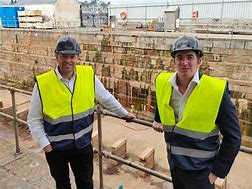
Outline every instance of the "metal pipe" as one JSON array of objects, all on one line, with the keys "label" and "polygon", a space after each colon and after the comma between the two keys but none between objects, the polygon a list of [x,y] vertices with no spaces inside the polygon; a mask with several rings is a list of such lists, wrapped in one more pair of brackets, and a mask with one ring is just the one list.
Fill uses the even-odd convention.
[{"label": "metal pipe", "polygon": [[0,88],[6,89],[10,91],[14,90],[14,91],[24,94],[28,95],[32,95],[32,92],[27,91],[19,89],[12,87],[11,87],[4,85],[0,84]]},{"label": "metal pipe", "polygon": [[13,115],[13,122],[15,134],[16,150],[16,154],[22,153],[21,152],[21,150],[19,146],[18,133],[18,128],[17,119],[16,110],[15,95],[15,91],[13,88],[11,91],[10,89],[12,99],[12,103]]},{"label": "metal pipe", "polygon": [[[13,116],[6,114],[2,112],[0,112],[0,116],[6,117],[11,119],[14,120]],[[16,118],[16,121],[23,124],[27,125],[27,122],[18,118]]]},{"label": "metal pipe", "polygon": [[[150,127],[152,127],[152,123],[148,121],[143,120],[136,118],[133,119],[129,121],[132,122],[134,122],[140,124]],[[121,117],[120,117],[116,114],[107,110],[102,110],[102,112],[104,115],[108,115],[114,117],[122,119]]]},{"label": "metal pipe", "polygon": [[[152,123],[148,121],[143,120],[135,118],[130,122],[133,122],[144,125],[150,127],[152,127]],[[102,112],[104,115],[108,115],[114,117],[122,119],[123,118],[121,118],[117,115],[116,114],[111,112],[107,110],[102,110]],[[240,152],[241,151],[252,154],[252,148],[247,147],[243,146],[241,146],[240,148]]]},{"label": "metal pipe", "polygon": [[113,155],[110,153],[103,151],[103,156],[106,158],[112,159],[121,163],[127,165],[136,169],[140,170],[157,177],[167,181],[170,182],[172,182],[172,178],[170,177],[153,170],[142,166],[127,160],[121,158],[117,156]]},{"label": "metal pipe", "polygon": [[247,147],[243,146],[241,146],[240,149],[240,151],[247,153],[248,153],[252,154],[252,148]]},{"label": "metal pipe", "polygon": [[103,155],[102,152],[102,137],[101,120],[101,112],[102,114],[101,108],[99,103],[96,108],[97,117],[98,127],[98,147],[99,163],[99,173],[100,185],[100,189],[103,189],[103,170],[102,155]]}]

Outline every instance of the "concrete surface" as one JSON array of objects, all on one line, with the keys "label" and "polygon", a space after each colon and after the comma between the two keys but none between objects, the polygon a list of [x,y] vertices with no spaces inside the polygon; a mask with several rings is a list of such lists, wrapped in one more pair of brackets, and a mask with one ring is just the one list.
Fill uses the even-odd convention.
[{"label": "concrete surface", "polygon": [[39,156],[35,154],[24,149],[22,153],[18,155],[14,154],[15,150],[14,144],[0,138],[0,188],[11,189],[37,189],[42,187],[39,186],[44,186],[43,188],[51,188],[49,187],[54,184],[48,173],[48,169],[45,161]]},{"label": "concrete surface", "polygon": [[[28,132],[29,131],[21,130],[19,136],[22,153],[23,154],[15,155],[15,146],[14,135],[12,131],[11,123],[0,117],[0,188],[11,189],[37,189],[41,188],[45,189],[54,188],[54,182],[50,176],[47,164],[44,158],[44,154],[40,152],[39,148],[31,138]],[[127,123],[122,120],[106,116],[102,120],[104,150],[109,151],[112,144],[119,138],[123,137],[127,139],[127,159],[137,163],[137,155],[148,146],[155,146],[155,162],[154,169],[164,174],[170,175],[169,174],[166,158],[165,146],[162,134],[154,132],[151,128],[144,127],[134,123]],[[104,159],[103,162],[104,164],[103,169],[104,185],[108,188],[117,189],[119,185],[123,185],[124,189],[172,189],[171,184],[153,176],[149,176],[145,178],[138,177],[136,170],[125,165],[114,166],[110,164],[108,160]],[[228,189],[252,189],[252,155],[240,152],[236,159],[228,178]],[[94,177],[95,187],[99,188],[98,156],[95,154],[94,163]],[[97,127],[95,123],[94,129],[95,131]],[[73,184],[73,177],[70,178]]]},{"label": "concrete surface", "polygon": [[[48,166],[44,158],[37,154],[26,149],[22,148],[23,149],[21,154],[14,154],[15,145],[13,143],[0,138],[0,188],[11,189],[51,189],[55,188],[53,179],[50,177]],[[97,181],[93,181],[95,182],[95,188],[99,188],[99,185]],[[76,186],[73,184],[73,177],[71,174],[71,177],[73,188]],[[110,189],[106,185],[104,189]]]}]

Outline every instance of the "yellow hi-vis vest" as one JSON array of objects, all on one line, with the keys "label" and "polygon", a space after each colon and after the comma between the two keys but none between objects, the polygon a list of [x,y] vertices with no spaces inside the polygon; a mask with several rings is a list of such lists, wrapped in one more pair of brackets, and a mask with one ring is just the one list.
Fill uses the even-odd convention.
[{"label": "yellow hi-vis vest", "polygon": [[70,91],[64,83],[59,80],[54,70],[48,72],[41,75],[37,76],[37,83],[40,95],[42,105],[42,109],[44,117],[44,122],[45,130],[47,134],[49,140],[55,149],[64,150],[76,148],[80,149],[90,144],[91,140],[91,136],[93,121],[93,115],[95,103],[94,77],[94,73],[91,66],[80,66],[76,65],[76,79],[74,85],[73,92]]},{"label": "yellow hi-vis vest", "polygon": [[195,87],[187,101],[184,109],[182,119],[176,123],[173,108],[169,105],[172,93],[172,86],[169,80],[174,73],[160,73],[156,79],[156,95],[158,110],[160,116],[161,122],[164,127],[165,133],[165,140],[167,144],[168,156],[169,163],[171,168],[174,166],[184,170],[194,170],[211,169],[212,164],[219,148],[219,136],[218,138],[219,129],[215,123],[225,88],[226,82],[221,80],[204,75],[200,79],[200,84],[195,86]]},{"label": "yellow hi-vis vest", "polygon": [[200,84],[195,87],[188,99],[185,106],[182,118],[178,123],[175,123],[175,117],[173,108],[169,104],[171,98],[172,92],[172,86],[168,79],[172,77],[173,73],[160,73],[156,79],[156,94],[157,104],[162,125],[170,127],[175,125],[181,128],[193,131],[207,133],[211,132],[216,127],[215,123],[222,98],[225,89],[226,81],[215,78],[205,75],[202,76],[200,80]]}]

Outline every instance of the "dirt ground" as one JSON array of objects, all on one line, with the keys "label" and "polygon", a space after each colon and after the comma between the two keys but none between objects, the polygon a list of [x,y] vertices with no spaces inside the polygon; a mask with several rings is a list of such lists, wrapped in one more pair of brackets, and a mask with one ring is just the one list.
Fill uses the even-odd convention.
[{"label": "dirt ground", "polygon": [[[157,133],[152,130],[152,128],[133,123],[127,123],[124,121],[113,117],[105,116],[102,120],[103,150],[109,151],[114,142],[121,138],[127,139],[127,160],[130,160],[136,163],[138,162],[138,155],[147,147],[155,147],[155,161],[154,170],[158,171],[166,175],[169,175],[169,171],[166,158],[165,145],[163,138],[163,134]],[[153,176],[147,176],[145,179],[139,176],[136,169],[124,165],[114,166],[109,162],[111,161],[104,158],[103,161],[103,169],[104,185],[110,188],[117,189],[121,184],[124,189],[156,189],[160,188],[167,189],[172,189],[171,184]],[[228,189],[252,189],[252,155],[240,152],[228,176],[227,181]],[[25,126],[21,126],[20,133],[19,133],[21,149],[27,149],[35,153],[39,156],[44,156],[36,143],[32,139],[28,130]],[[14,135],[12,125],[12,121],[9,121],[4,118],[0,118],[0,138],[14,143]],[[94,163],[94,181],[98,183],[99,177],[98,156],[95,154]],[[94,132],[97,128],[96,121],[95,121]],[[14,152],[16,149],[10,149]]]}]

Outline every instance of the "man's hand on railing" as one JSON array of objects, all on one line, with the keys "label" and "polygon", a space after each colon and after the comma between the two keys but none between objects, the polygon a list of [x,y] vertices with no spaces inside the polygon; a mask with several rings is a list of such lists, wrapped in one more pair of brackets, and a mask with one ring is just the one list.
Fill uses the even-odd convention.
[{"label": "man's hand on railing", "polygon": [[154,121],[152,125],[153,129],[158,132],[162,132],[161,133],[165,130],[164,129],[162,124],[155,121]]},{"label": "man's hand on railing", "polygon": [[130,113],[129,113],[123,118],[127,121],[125,122],[131,122],[135,117],[136,119],[136,116]]}]

